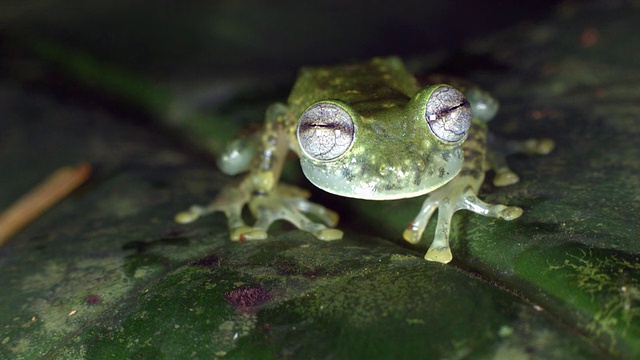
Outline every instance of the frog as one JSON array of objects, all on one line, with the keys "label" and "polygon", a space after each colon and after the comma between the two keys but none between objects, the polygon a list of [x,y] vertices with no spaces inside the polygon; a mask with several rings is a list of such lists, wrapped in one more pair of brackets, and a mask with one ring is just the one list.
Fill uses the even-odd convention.
[{"label": "frog", "polygon": [[[518,182],[519,178],[507,165],[505,157],[511,153],[548,154],[555,144],[549,139],[532,139],[508,142],[493,149],[487,145],[487,122],[495,117],[500,104],[489,93],[474,86],[462,89],[443,83],[421,86],[399,57],[389,56],[344,65],[304,67],[300,71],[286,103],[276,103],[267,108],[263,129],[249,139],[233,140],[220,157],[217,165],[226,175],[246,174],[237,181],[227,186],[207,205],[194,205],[174,217],[176,222],[186,224],[210,213],[222,212],[226,215],[231,241],[266,240],[270,225],[278,220],[284,220],[324,241],[340,240],[344,233],[336,228],[339,217],[337,213],[310,200],[310,191],[280,182],[283,164],[291,151],[299,158],[302,172],[311,183],[322,190],[342,197],[381,201],[425,196],[421,209],[403,232],[403,238],[414,245],[420,241],[433,214],[438,210],[436,229],[433,240],[424,256],[426,260],[447,264],[453,259],[450,244],[451,218],[457,211],[468,210],[481,215],[511,221],[523,214],[521,207],[487,203],[477,198],[487,170],[495,171],[493,185],[504,186]],[[242,218],[242,210],[247,205],[256,222],[249,226]]]}]

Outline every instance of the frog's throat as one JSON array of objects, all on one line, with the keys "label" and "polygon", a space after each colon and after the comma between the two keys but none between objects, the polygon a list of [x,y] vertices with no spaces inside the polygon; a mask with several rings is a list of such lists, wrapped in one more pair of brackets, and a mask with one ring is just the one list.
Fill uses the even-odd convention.
[{"label": "frog's throat", "polygon": [[323,190],[336,195],[353,198],[372,200],[390,200],[417,197],[428,193],[444,185],[459,173],[463,162],[462,149],[456,149],[443,156],[434,156],[429,159],[428,169],[418,173],[392,173],[383,175],[373,172],[367,172],[366,167],[354,162],[337,166],[331,163],[317,163],[303,157],[300,159],[303,172],[312,184]]}]

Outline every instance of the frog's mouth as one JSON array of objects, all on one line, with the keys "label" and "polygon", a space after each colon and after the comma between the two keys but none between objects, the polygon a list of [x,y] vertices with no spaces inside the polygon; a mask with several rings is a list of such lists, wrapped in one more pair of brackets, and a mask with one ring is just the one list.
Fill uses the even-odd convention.
[{"label": "frog's mouth", "polygon": [[353,198],[372,200],[390,200],[417,197],[428,193],[444,185],[459,173],[463,162],[463,157],[461,148],[456,148],[438,155],[430,157],[425,169],[421,171],[412,171],[388,169],[382,170],[366,162],[358,161],[320,163],[301,157],[301,167],[305,175],[314,185],[323,190],[336,195]]}]

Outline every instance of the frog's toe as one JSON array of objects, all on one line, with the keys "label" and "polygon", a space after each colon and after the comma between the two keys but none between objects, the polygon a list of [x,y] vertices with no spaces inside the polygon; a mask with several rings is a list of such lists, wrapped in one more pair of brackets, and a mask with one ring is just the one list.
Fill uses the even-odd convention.
[{"label": "frog's toe", "polygon": [[413,244],[417,243],[420,239],[420,238],[416,236],[416,232],[412,227],[412,223],[410,223],[408,227],[403,231],[403,238],[408,242]]},{"label": "frog's toe", "polygon": [[511,185],[516,183],[520,180],[519,176],[509,169],[507,168],[499,172],[497,170],[493,181],[493,185],[499,187]]},{"label": "frog's toe", "polygon": [[451,251],[449,247],[437,247],[431,246],[427,252],[424,258],[429,261],[439,262],[445,264],[450,262],[453,258]]},{"label": "frog's toe", "polygon": [[555,143],[552,139],[546,138],[542,138],[540,139],[529,139],[523,142],[522,147],[522,152],[529,154],[538,155],[546,155],[550,153],[555,147]]},{"label": "frog's toe", "polygon": [[330,227],[334,227],[338,224],[339,216],[336,212],[332,211],[321,205],[314,203],[303,198],[292,198],[288,200],[291,205],[301,212],[309,214],[313,217],[317,218],[325,224]]},{"label": "frog's toe", "polygon": [[522,215],[522,209],[518,207],[512,207],[500,204],[489,204],[479,199],[472,191],[468,191],[463,198],[463,201],[459,204],[461,209],[465,209],[484,216],[500,218],[507,220],[512,220],[517,218]]},{"label": "frog's toe", "polygon": [[403,232],[403,238],[408,242],[414,244],[418,243],[420,241],[428,223],[435,210],[438,209],[440,199],[436,196],[429,196],[423,203],[423,205],[419,213]]},{"label": "frog's toe", "polygon": [[230,236],[231,240],[235,241],[242,242],[246,240],[263,240],[267,238],[267,233],[264,229],[247,226],[243,226],[241,227],[235,228],[230,231]]},{"label": "frog's toe", "polygon": [[498,217],[508,221],[513,220],[520,217],[523,213],[523,212],[522,208],[518,207],[512,207],[501,205],[495,205],[504,207],[503,209],[498,212]]},{"label": "frog's toe", "polygon": [[310,220],[305,217],[299,217],[296,221],[288,220],[292,223],[297,227],[302,230],[310,233],[320,240],[326,241],[330,241],[337,240],[341,239],[343,235],[342,231],[333,228],[329,228],[322,224],[314,222]]},{"label": "frog's toe", "polygon": [[326,225],[330,227],[334,227],[338,224],[339,220],[339,215],[335,212],[326,208],[322,207],[322,211],[320,212],[310,212],[310,214],[312,214],[320,218]]},{"label": "frog's toe", "polygon": [[548,154],[555,148],[555,144],[554,140],[548,138],[539,139],[538,151],[537,154],[543,155],[547,155]]},{"label": "frog's toe", "polygon": [[415,244],[419,242],[426,226],[426,221],[424,226],[417,225],[415,221],[411,222],[403,232],[403,237],[406,241],[410,243]]},{"label": "frog's toe", "polygon": [[195,221],[199,218],[216,211],[209,206],[192,205],[189,210],[185,211],[179,213],[174,216],[174,221],[181,224],[185,224],[190,223]]},{"label": "frog's toe", "polygon": [[198,219],[200,215],[191,211],[182,211],[184,212],[177,213],[174,217],[174,221],[180,224],[185,224],[193,222]]},{"label": "frog's toe", "polygon": [[331,228],[327,228],[319,231],[317,231],[313,234],[320,240],[327,241],[339,240],[343,238],[343,232],[337,229]]}]

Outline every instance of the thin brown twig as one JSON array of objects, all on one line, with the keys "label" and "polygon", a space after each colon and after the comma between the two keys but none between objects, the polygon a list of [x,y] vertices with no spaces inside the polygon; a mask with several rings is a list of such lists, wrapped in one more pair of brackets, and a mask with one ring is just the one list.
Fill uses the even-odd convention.
[{"label": "thin brown twig", "polygon": [[33,221],[48,209],[64,198],[86,181],[90,177],[91,171],[91,165],[87,163],[83,163],[73,167],[63,167],[57,170],[50,175],[42,182],[20,198],[6,210],[0,214],[0,246],[7,242],[12,236]]}]

